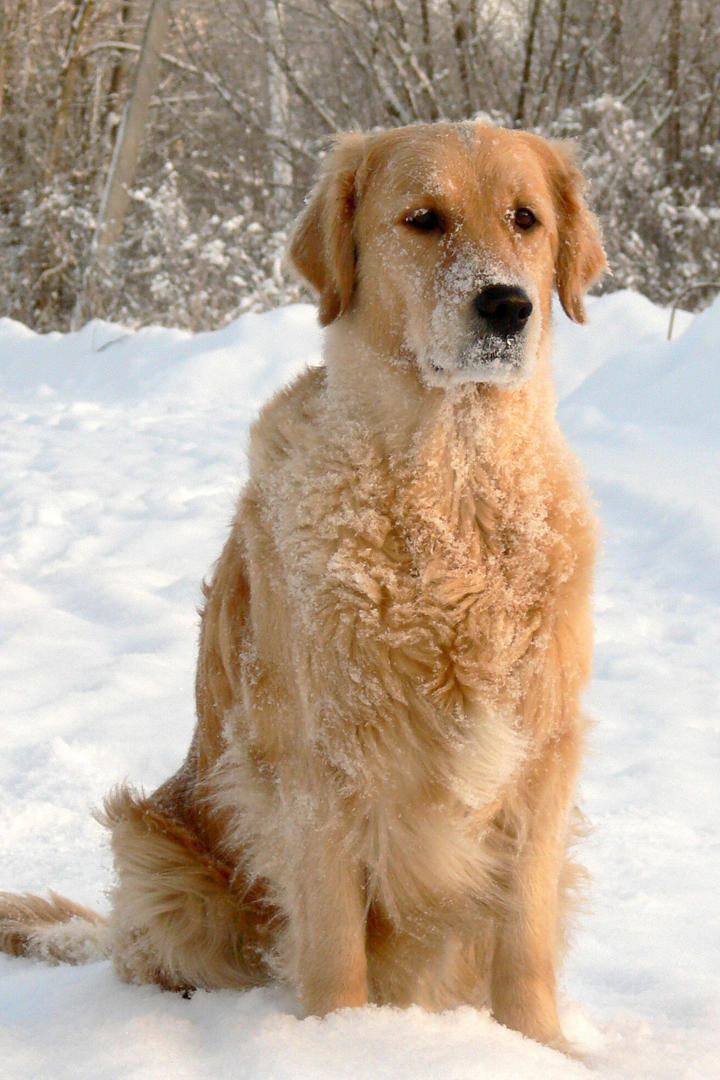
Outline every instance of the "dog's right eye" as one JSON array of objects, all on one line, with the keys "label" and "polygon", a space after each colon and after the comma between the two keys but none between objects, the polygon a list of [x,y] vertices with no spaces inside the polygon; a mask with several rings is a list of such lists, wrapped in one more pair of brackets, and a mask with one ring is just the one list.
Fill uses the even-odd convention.
[{"label": "dog's right eye", "polygon": [[420,208],[405,216],[404,223],[414,229],[421,232],[444,231],[444,226],[443,221],[439,213],[435,210],[431,208]]}]

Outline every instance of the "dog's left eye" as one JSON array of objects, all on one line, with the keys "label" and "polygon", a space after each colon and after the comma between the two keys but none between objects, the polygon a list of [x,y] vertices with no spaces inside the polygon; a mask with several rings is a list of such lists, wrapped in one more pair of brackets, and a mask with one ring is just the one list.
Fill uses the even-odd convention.
[{"label": "dog's left eye", "polygon": [[515,210],[514,215],[514,222],[516,226],[522,230],[528,230],[535,224],[537,219],[532,211],[526,207],[520,207]]},{"label": "dog's left eye", "polygon": [[439,213],[435,210],[431,208],[420,208],[405,216],[404,221],[405,224],[419,231],[426,232],[439,231],[443,231],[443,222]]}]

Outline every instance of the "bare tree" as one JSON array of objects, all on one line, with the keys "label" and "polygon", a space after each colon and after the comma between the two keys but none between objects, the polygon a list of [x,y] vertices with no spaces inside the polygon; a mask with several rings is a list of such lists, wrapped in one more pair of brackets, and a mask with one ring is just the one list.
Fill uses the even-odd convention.
[{"label": "bare tree", "polygon": [[92,17],[96,0],[75,0],[74,7],[65,54],[60,72],[61,90],[52,128],[49,147],[45,163],[44,173],[46,181],[53,175],[56,169],[58,157],[63,149],[70,120],[70,112],[81,68],[83,38]]},{"label": "bare tree", "polygon": [[133,87],[117,137],[110,171],[98,218],[97,232],[94,244],[98,258],[117,242],[130,195],[130,190],[136,171],[152,95],[159,73],[163,46],[166,40],[169,23],[168,0],[152,0],[141,50],[137,65]]},{"label": "bare tree", "polygon": [[672,172],[680,160],[682,147],[681,140],[680,66],[681,60],[683,5],[682,0],[671,0],[669,14],[667,86],[668,98],[668,112],[665,136],[665,158],[668,180],[672,180]]},{"label": "bare tree", "polygon": [[513,119],[515,127],[522,127],[526,122],[526,103],[530,85],[537,30],[542,7],[542,0],[533,0],[529,15],[529,19],[524,49],[524,59],[516,107]]},{"label": "bare tree", "polygon": [[286,152],[286,140],[290,125],[290,92],[286,72],[288,64],[282,62],[285,44],[283,4],[278,0],[265,0],[264,21],[268,111],[267,146],[271,208],[275,213],[286,214],[292,209],[293,172],[291,155]]}]

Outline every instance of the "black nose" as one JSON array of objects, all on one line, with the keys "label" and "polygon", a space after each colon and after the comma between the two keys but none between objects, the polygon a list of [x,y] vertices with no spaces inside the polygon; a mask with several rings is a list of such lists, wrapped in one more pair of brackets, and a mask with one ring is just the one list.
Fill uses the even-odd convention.
[{"label": "black nose", "polygon": [[527,293],[519,287],[504,285],[491,285],[486,287],[475,297],[474,304],[475,311],[488,325],[492,331],[504,337],[511,337],[524,328],[533,310],[533,305]]}]

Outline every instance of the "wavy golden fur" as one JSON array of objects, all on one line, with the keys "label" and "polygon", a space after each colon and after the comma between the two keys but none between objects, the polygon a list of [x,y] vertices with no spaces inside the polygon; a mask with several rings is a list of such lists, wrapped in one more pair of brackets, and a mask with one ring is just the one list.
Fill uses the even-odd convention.
[{"label": "wavy golden fur", "polygon": [[579,172],[566,146],[479,123],[426,125],[338,139],[295,230],[290,258],[317,293],[326,336],[323,366],[309,370],[267,404],[251,432],[250,472],[230,535],[205,593],[197,678],[197,729],[182,770],[149,797],[121,788],[105,804],[119,879],[108,929],[65,901],[5,897],[0,942],[15,952],[62,956],[62,945],[48,946],[48,924],[79,924],[126,979],[177,988],[256,985],[277,978],[295,989],[307,1014],[373,1002],[441,1008],[460,1002],[490,1006],[497,1020],[543,1042],[563,1046],[556,1005],[556,971],[573,868],[566,856],[584,727],[579,698],[591,670],[590,596],[596,529],[579,469],[556,424],[550,368],[551,295],[555,286],[570,318],[584,320],[583,293],[606,267],[596,223],[584,203]]}]

